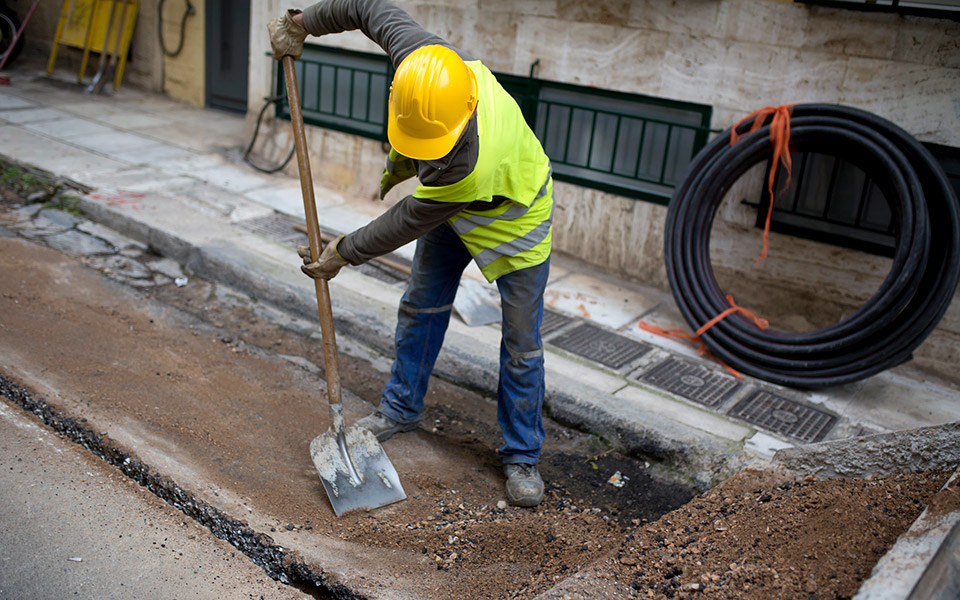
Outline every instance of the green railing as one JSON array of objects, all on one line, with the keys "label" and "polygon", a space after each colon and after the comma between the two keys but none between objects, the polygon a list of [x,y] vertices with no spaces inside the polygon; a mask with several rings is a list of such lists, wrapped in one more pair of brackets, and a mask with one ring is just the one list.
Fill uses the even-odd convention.
[{"label": "green railing", "polygon": [[712,109],[708,106],[624,93],[501,74],[497,78],[516,99],[551,160],[556,178],[585,186],[665,204],[693,157],[707,143]]},{"label": "green railing", "polygon": [[[386,141],[387,102],[393,69],[387,56],[307,44],[301,57],[295,63],[304,123],[337,130],[379,140]],[[278,96],[285,96],[285,86],[281,72],[275,68],[274,79],[275,91]],[[277,104],[276,117],[289,120],[289,108],[285,102]]]},{"label": "green railing", "polygon": [[[556,179],[627,196],[665,204],[692,158],[707,142],[712,110],[709,106],[559,83],[534,78],[497,73],[498,80],[517,101],[528,123],[540,139],[551,161]],[[386,142],[387,103],[393,70],[387,56],[307,44],[296,65],[305,122]],[[282,96],[284,84],[278,72],[275,76],[276,93]],[[289,119],[288,109],[282,102],[277,109],[277,117]]]},{"label": "green railing", "polygon": [[826,7],[871,12],[886,12],[912,16],[960,20],[960,0],[794,0],[795,3],[817,5]]}]

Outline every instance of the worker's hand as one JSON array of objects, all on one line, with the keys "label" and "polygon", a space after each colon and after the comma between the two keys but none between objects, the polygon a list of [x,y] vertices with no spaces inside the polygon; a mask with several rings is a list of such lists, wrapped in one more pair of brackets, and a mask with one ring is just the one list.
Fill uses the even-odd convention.
[{"label": "worker's hand", "polygon": [[324,279],[329,280],[336,276],[341,268],[349,263],[341,257],[337,251],[337,245],[344,236],[341,236],[326,245],[317,261],[313,263],[309,246],[298,246],[298,254],[303,260],[303,265],[300,269],[308,276],[315,279]]},{"label": "worker's hand", "polygon": [[380,199],[383,200],[388,192],[396,185],[416,175],[416,171],[412,163],[411,159],[400,154],[391,148],[386,163],[386,167],[382,175],[380,183]]},{"label": "worker's hand", "polygon": [[302,54],[304,41],[308,34],[304,27],[293,19],[294,15],[302,14],[300,10],[294,9],[289,9],[280,17],[270,20],[267,25],[274,58],[279,60],[288,55],[298,60]]}]

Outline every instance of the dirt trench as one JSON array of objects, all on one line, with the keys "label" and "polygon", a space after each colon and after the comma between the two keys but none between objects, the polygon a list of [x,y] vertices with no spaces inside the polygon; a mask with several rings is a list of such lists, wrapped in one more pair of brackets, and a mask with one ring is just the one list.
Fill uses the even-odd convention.
[{"label": "dirt trench", "polygon": [[[492,400],[437,379],[431,385],[420,430],[384,444],[407,490],[409,500],[374,512],[334,518],[304,447],[324,429],[322,350],[301,324],[278,325],[257,302],[193,278],[183,288],[161,277],[135,287],[105,261],[70,257],[43,246],[43,234],[28,242],[0,229],[0,332],[0,373],[43,401],[50,424],[100,452],[142,483],[244,550],[277,578],[316,584],[337,597],[485,598],[846,598],[852,595],[878,559],[934,497],[940,505],[958,506],[957,489],[940,492],[946,473],[908,473],[866,480],[798,480],[768,472],[745,472],[704,494],[650,477],[643,461],[608,452],[603,440],[549,424],[542,469],[548,486],[544,504],[533,511],[504,507],[501,479],[495,455],[498,438]],[[344,387],[350,391],[348,421],[371,409],[386,378],[385,359],[348,345],[341,362]],[[136,259],[148,267],[160,259],[146,251]]]},{"label": "dirt trench", "polygon": [[[409,500],[380,510],[334,518],[306,449],[311,438],[326,430],[321,345],[301,329],[281,327],[264,317],[259,303],[192,277],[183,288],[163,278],[139,277],[131,283],[129,273],[101,256],[72,257],[42,245],[65,232],[52,230],[27,239],[0,235],[0,332],[0,372],[13,388],[26,391],[50,422],[120,465],[140,465],[128,473],[201,519],[210,514],[208,526],[233,532],[247,553],[279,554],[271,560],[272,576],[313,580],[342,597],[528,598],[614,551],[627,532],[692,498],[691,489],[651,477],[644,462],[610,452],[601,439],[550,424],[541,468],[548,487],[544,504],[532,511],[505,506],[502,477],[495,450],[500,443],[493,400],[440,380],[432,381],[420,429],[384,444],[399,472]],[[360,351],[340,355],[349,422],[371,410],[387,377],[385,358]],[[148,269],[161,258],[146,251],[135,258]]]}]

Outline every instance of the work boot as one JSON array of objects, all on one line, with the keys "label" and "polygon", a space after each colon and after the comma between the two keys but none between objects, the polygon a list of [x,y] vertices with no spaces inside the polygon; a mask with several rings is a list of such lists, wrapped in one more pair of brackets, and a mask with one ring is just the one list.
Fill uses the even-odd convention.
[{"label": "work boot", "polygon": [[508,501],[511,505],[526,507],[533,507],[540,503],[544,494],[544,485],[536,464],[530,464],[518,463],[514,464],[507,464],[503,467],[506,478],[506,493]]},{"label": "work boot", "polygon": [[374,434],[378,441],[382,442],[388,439],[397,433],[410,431],[418,427],[418,422],[406,423],[400,423],[382,414],[379,410],[359,420],[354,425],[370,430]]}]

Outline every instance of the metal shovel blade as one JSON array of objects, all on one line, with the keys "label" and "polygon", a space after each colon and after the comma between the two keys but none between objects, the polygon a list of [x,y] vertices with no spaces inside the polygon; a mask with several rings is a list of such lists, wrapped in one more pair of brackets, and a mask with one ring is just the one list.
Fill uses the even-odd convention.
[{"label": "metal shovel blade", "polygon": [[318,436],[311,442],[310,451],[312,459],[335,513],[338,517],[346,512],[360,509],[369,510],[406,499],[397,473],[374,434],[368,430],[360,427],[353,426],[345,429],[339,437],[334,429]]}]

